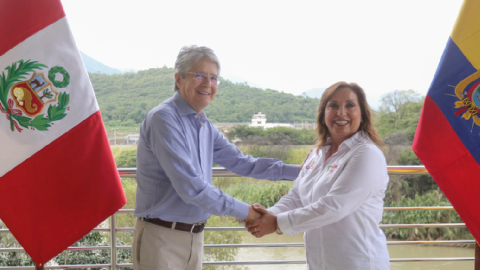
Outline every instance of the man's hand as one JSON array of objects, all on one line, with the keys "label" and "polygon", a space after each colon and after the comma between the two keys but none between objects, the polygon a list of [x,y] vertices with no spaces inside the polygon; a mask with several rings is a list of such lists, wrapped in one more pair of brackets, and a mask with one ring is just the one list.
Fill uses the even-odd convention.
[{"label": "man's hand", "polygon": [[247,222],[246,227],[251,234],[256,237],[259,238],[267,234],[275,232],[278,226],[277,221],[277,216],[267,210],[262,206],[257,204],[253,204],[253,209],[261,214],[261,218],[257,220]]},{"label": "man's hand", "polygon": [[[250,205],[249,208],[249,212],[247,218],[246,217],[245,222],[253,221],[259,219],[261,216],[261,214],[254,209],[252,205]],[[258,204],[259,206],[263,208],[264,207]]]}]

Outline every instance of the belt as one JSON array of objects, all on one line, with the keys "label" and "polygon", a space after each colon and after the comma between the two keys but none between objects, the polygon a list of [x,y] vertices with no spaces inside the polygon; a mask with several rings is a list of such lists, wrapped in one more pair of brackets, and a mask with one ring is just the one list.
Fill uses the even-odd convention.
[{"label": "belt", "polygon": [[162,220],[157,218],[151,219],[142,217],[141,219],[144,221],[157,225],[164,227],[169,228],[176,230],[189,232],[192,233],[199,233],[203,231],[205,226],[206,222],[202,222],[191,224],[184,223],[178,222],[171,222]]}]

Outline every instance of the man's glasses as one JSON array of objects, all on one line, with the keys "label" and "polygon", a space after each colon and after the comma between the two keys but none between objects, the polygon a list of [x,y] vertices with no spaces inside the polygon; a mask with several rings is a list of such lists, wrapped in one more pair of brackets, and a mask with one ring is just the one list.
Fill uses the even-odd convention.
[{"label": "man's glasses", "polygon": [[[194,79],[195,79],[200,82],[203,82],[208,76],[208,74],[204,72],[187,72],[187,74],[192,74]],[[210,75],[209,79],[211,83],[217,85],[218,83],[218,77],[215,75]]]}]

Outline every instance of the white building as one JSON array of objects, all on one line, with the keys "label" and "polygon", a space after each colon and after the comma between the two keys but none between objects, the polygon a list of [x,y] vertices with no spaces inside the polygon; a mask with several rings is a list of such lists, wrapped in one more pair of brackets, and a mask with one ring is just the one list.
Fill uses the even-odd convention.
[{"label": "white building", "polygon": [[258,114],[254,114],[251,120],[251,124],[248,126],[255,127],[262,127],[265,129],[281,126],[285,127],[289,127],[293,128],[294,126],[290,124],[280,123],[265,123],[267,122],[266,115],[261,113],[261,112],[256,113]]},{"label": "white building", "polygon": [[262,112],[258,112],[258,113],[253,115],[250,126],[255,127],[260,126],[264,127],[266,124],[266,115],[261,113]]}]

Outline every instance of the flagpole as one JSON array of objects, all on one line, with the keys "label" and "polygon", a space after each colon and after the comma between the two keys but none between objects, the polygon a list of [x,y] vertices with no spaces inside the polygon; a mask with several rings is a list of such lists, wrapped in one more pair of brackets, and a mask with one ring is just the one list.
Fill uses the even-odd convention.
[{"label": "flagpole", "polygon": [[478,242],[476,242],[475,247],[475,265],[474,270],[480,270],[480,247]]}]

